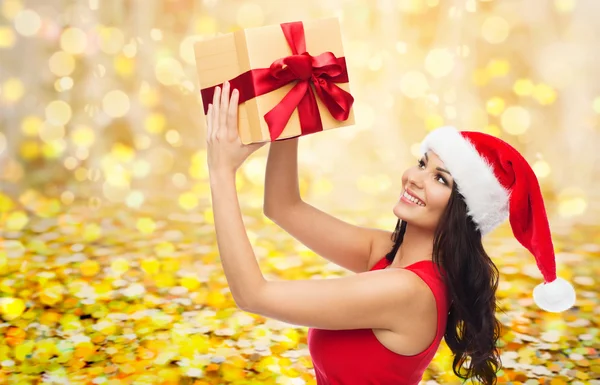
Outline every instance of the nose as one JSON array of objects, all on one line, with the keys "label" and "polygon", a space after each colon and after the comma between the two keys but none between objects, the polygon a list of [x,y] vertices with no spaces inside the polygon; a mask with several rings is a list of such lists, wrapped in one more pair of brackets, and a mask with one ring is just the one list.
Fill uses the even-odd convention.
[{"label": "nose", "polygon": [[415,186],[420,189],[421,187],[422,189],[422,182],[421,178],[420,173],[414,173],[407,177],[408,183],[410,185]]}]

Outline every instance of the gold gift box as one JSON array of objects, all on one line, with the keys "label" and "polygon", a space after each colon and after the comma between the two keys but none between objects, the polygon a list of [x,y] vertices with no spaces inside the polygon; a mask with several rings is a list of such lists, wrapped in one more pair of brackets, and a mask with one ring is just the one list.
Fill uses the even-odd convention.
[{"label": "gold gift box", "polygon": [[[194,46],[200,89],[203,89],[220,85],[250,70],[260,68],[269,68],[275,60],[292,55],[292,51],[279,24],[262,27],[252,28],[237,31],[206,40],[196,42]],[[294,81],[268,93],[255,97],[239,104],[238,119],[239,134],[243,144],[271,141],[269,128],[264,118],[265,114],[278,104],[298,81]],[[303,21],[304,32],[307,52],[315,57],[324,52],[332,52],[337,58],[344,57],[340,25],[337,18]],[[348,119],[340,122],[333,117],[315,92],[311,89],[316,98],[323,130],[355,124],[353,108],[349,111]],[[296,108],[283,131],[276,141],[302,135],[298,111]],[[349,83],[335,83],[338,87],[350,93]],[[202,124],[205,128],[206,118],[202,108]]]}]

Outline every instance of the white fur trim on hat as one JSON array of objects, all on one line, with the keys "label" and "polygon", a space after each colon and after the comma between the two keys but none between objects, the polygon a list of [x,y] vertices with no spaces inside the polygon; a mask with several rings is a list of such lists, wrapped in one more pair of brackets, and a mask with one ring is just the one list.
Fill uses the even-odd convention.
[{"label": "white fur trim on hat", "polygon": [[533,299],[537,306],[546,311],[551,312],[562,312],[574,306],[576,299],[575,291],[572,285],[563,278],[557,277],[555,280],[549,283],[541,283],[534,288],[533,295]]},{"label": "white fur trim on hat", "polygon": [[509,200],[510,192],[505,189],[496,178],[492,166],[478,152],[471,142],[462,136],[457,129],[451,126],[445,126],[437,129],[428,134],[421,143],[420,150],[423,155],[429,150],[433,151],[442,161],[457,185],[457,189],[465,199],[468,210],[467,214],[472,218],[481,234],[483,236],[490,232],[509,217]]}]

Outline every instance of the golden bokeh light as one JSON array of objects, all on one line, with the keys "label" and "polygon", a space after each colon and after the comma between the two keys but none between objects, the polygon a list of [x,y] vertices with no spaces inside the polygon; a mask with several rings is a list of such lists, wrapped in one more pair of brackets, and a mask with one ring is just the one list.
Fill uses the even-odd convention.
[{"label": "golden bokeh light", "polygon": [[112,90],[107,93],[103,98],[102,103],[102,107],[104,112],[111,117],[115,118],[124,116],[129,111],[130,107],[130,103],[129,96],[124,92],[120,90]]},{"label": "golden bokeh light", "polygon": [[110,55],[115,54],[120,52],[123,47],[125,38],[123,33],[120,28],[110,27],[101,27],[99,33],[100,49],[105,53]]},{"label": "golden bokeh light", "polygon": [[15,17],[14,22],[15,30],[24,36],[32,36],[36,34],[41,27],[41,19],[39,15],[34,10],[28,9],[24,9],[18,13]]},{"label": "golden bokeh light", "polygon": [[436,78],[439,78],[447,75],[451,73],[454,67],[454,56],[446,49],[432,49],[427,55],[425,61],[425,68],[429,74]]},{"label": "golden bokeh light", "polygon": [[70,105],[64,101],[60,100],[54,100],[47,105],[45,109],[45,114],[46,118],[51,124],[58,125],[63,125],[67,124],[70,120],[72,116],[72,111]]},{"label": "golden bokeh light", "polygon": [[78,28],[74,27],[70,27],[63,30],[60,39],[60,45],[63,51],[75,55],[82,54],[85,50],[88,44],[87,37],[86,33],[82,30]]},{"label": "golden bokeh light", "polygon": [[59,76],[67,76],[71,74],[74,70],[76,65],[74,57],[70,54],[66,52],[62,51],[57,51],[50,57],[49,62],[49,66],[50,70],[54,75]]},{"label": "golden bokeh light", "polygon": [[502,113],[501,118],[501,124],[504,131],[512,135],[520,135],[525,133],[530,127],[531,122],[531,118],[529,112],[524,108],[520,106],[510,106]]},{"label": "golden bokeh light", "polygon": [[482,25],[481,29],[482,37],[488,42],[492,44],[496,44],[503,43],[507,38],[509,34],[510,30],[510,26],[507,21],[503,18],[498,16],[490,16],[485,19]]},{"label": "golden bokeh light", "polygon": [[0,48],[8,48],[12,47],[15,43],[16,38],[14,32],[12,28],[0,25]]},{"label": "golden bokeh light", "polygon": [[423,73],[419,71],[409,71],[402,75],[400,82],[400,88],[403,94],[409,98],[413,98],[423,97],[429,89],[429,85],[427,79]]},{"label": "golden bokeh light", "polygon": [[179,83],[184,75],[183,72],[183,68],[180,62],[173,58],[169,57],[165,57],[158,60],[155,67],[155,73],[157,80],[161,83],[165,85],[174,85]]}]

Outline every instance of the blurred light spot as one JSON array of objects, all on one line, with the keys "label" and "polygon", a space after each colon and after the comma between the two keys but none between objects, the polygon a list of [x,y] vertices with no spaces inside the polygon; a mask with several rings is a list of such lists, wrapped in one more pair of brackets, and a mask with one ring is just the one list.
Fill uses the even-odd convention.
[{"label": "blurred light spot", "polygon": [[87,37],[84,31],[78,28],[71,27],[64,30],[61,35],[60,40],[60,45],[62,49],[66,52],[73,54],[79,54],[83,53],[86,47],[87,43]]},{"label": "blurred light spot", "polygon": [[489,82],[490,77],[488,73],[485,69],[482,68],[478,68],[473,71],[471,78],[474,84],[477,86],[481,87],[485,85]]},{"label": "blurred light spot", "polygon": [[473,13],[476,12],[477,8],[477,5],[475,0],[467,0],[465,4],[465,8],[467,12]]},{"label": "blurred light spot", "polygon": [[43,143],[42,148],[42,152],[45,158],[50,159],[55,159],[60,157],[66,149],[67,145],[66,141],[62,139],[56,139]]},{"label": "blurred light spot", "polygon": [[217,31],[217,21],[213,17],[207,16],[200,16],[195,23],[195,32],[200,35],[214,35]]},{"label": "blurred light spot", "polygon": [[514,83],[513,90],[517,95],[522,96],[527,96],[532,94],[534,87],[534,86],[533,82],[529,79],[519,79]]},{"label": "blurred light spot", "polygon": [[559,205],[558,206],[558,211],[561,216],[566,217],[570,217],[583,214],[587,207],[587,201],[586,196],[584,191],[579,188],[575,187],[568,187],[559,193],[558,198]]},{"label": "blurred light spot", "polygon": [[118,28],[112,27],[106,28],[101,28],[99,32],[100,48],[104,53],[109,54],[115,54],[119,52],[122,48],[124,44],[124,36],[122,31]]},{"label": "blurred light spot", "polygon": [[50,142],[58,139],[62,139],[65,135],[65,130],[64,126],[60,125],[56,125],[49,122],[45,122],[41,127],[39,134],[40,139],[45,142]]},{"label": "blurred light spot", "polygon": [[510,68],[510,64],[507,60],[501,59],[491,59],[487,65],[486,70],[490,76],[495,77],[499,77],[504,76],[509,73]]},{"label": "blurred light spot", "polygon": [[179,53],[184,62],[191,65],[195,65],[195,58],[194,43],[200,40],[201,36],[189,36],[184,39],[180,45],[179,49]]},{"label": "blurred light spot", "polygon": [[93,72],[93,76],[96,77],[101,78],[105,75],[106,71],[106,69],[102,64],[98,64],[94,69]]},{"label": "blurred light spot", "polygon": [[27,116],[22,120],[21,125],[21,130],[25,136],[32,137],[37,136],[41,127],[43,123],[42,119],[36,116]]},{"label": "blurred light spot", "polygon": [[79,160],[77,158],[70,156],[66,158],[63,163],[66,169],[70,170],[74,170],[79,164]]},{"label": "blurred light spot", "polygon": [[147,149],[151,144],[151,139],[149,136],[139,133],[140,134],[136,134],[134,138],[134,142],[136,149],[140,150]]},{"label": "blurred light spot", "polygon": [[510,27],[508,23],[504,18],[497,16],[490,16],[484,20],[481,31],[482,37],[488,42],[492,44],[498,44],[504,42],[509,35]]},{"label": "blurred light spot", "polygon": [[112,117],[119,117],[123,116],[128,112],[130,107],[130,103],[129,98],[127,94],[120,90],[112,90],[107,93],[104,97],[102,103],[104,112],[108,115]]},{"label": "blurred light spot", "polygon": [[61,100],[56,100],[51,102],[46,106],[45,111],[46,119],[51,123],[55,125],[64,125],[68,123],[72,117],[72,113],[70,105],[65,102]]},{"label": "blurred light spot", "polygon": [[114,59],[114,67],[116,71],[120,76],[127,77],[131,76],[134,72],[135,66],[135,62],[134,60],[123,55],[117,55]]},{"label": "blurred light spot", "polygon": [[126,44],[123,48],[123,54],[127,57],[131,58],[135,56],[137,52],[137,47],[135,42],[136,41],[132,39],[130,43]]},{"label": "blurred light spot", "polygon": [[82,125],[78,125],[75,129],[70,132],[70,136],[71,140],[76,146],[85,147],[89,147],[94,143],[95,137],[94,131],[90,127]]},{"label": "blurred light spot", "polygon": [[257,4],[249,2],[246,2],[239,7],[237,13],[236,19],[238,24],[241,28],[245,28],[258,27],[263,25],[264,21],[264,17],[262,8]]},{"label": "blurred light spot", "polygon": [[576,4],[576,0],[554,0],[554,4],[556,9],[559,13],[567,13],[572,12]]},{"label": "blurred light spot", "polygon": [[197,207],[198,205],[198,199],[194,193],[190,192],[185,192],[180,195],[178,201],[179,205],[184,209],[189,211]]},{"label": "blurred light spot", "polygon": [[89,6],[91,10],[97,10],[99,5],[99,0],[89,0]]},{"label": "blurred light spot", "polygon": [[75,194],[70,191],[66,190],[68,191],[63,191],[60,196],[60,200],[63,205],[69,205],[73,203],[75,199]]},{"label": "blurred light spot", "polygon": [[592,107],[595,112],[599,114],[600,114],[600,97],[596,97],[593,101],[592,103]]},{"label": "blurred light spot", "polygon": [[407,43],[402,41],[398,41],[395,46],[396,50],[399,54],[405,54],[407,51]]},{"label": "blurred light spot", "polygon": [[90,167],[87,171],[87,179],[94,182],[100,180],[102,173],[101,169],[94,167]]},{"label": "blurred light spot", "polygon": [[0,27],[0,48],[9,48],[13,46],[15,41],[15,35],[13,29],[9,27],[1,26]]},{"label": "blurred light spot", "polygon": [[68,77],[63,77],[58,80],[58,84],[60,88],[60,91],[70,90],[73,86],[74,83],[72,78],[67,76]]},{"label": "blurred light spot", "polygon": [[144,203],[145,199],[145,198],[142,192],[138,191],[131,191],[127,197],[126,202],[126,204],[130,207],[139,208]]},{"label": "blurred light spot", "polygon": [[443,97],[443,99],[446,103],[451,104],[455,102],[456,100],[456,93],[455,89],[452,89],[452,88],[444,92]]},{"label": "blurred light spot", "polygon": [[157,41],[161,41],[163,38],[163,34],[161,30],[156,28],[152,28],[154,29],[151,29],[150,36],[152,40]]},{"label": "blurred light spot", "polygon": [[78,159],[83,160],[87,159],[89,155],[89,150],[85,147],[78,147],[76,150],[75,155]]},{"label": "blurred light spot", "polygon": [[446,117],[450,120],[454,120],[457,116],[457,111],[455,107],[453,106],[446,106],[444,110],[445,110]]},{"label": "blurred light spot", "polygon": [[146,217],[142,217],[137,220],[136,224],[136,228],[141,232],[145,234],[150,234],[154,232],[156,228],[156,224],[154,220],[152,218]]},{"label": "blurred light spot", "polygon": [[182,145],[180,133],[175,130],[171,129],[166,132],[165,136],[165,140],[174,147],[178,147]]},{"label": "blurred light spot", "polygon": [[24,140],[19,147],[19,153],[21,157],[26,160],[30,160],[35,159],[39,157],[41,152],[41,148],[40,144],[36,141],[32,140]]},{"label": "blurred light spot", "polygon": [[400,86],[402,93],[406,96],[410,98],[416,98],[424,96],[429,87],[427,79],[424,74],[418,71],[407,71],[402,77],[400,81]]},{"label": "blurred light spot", "polygon": [[50,57],[49,62],[49,66],[50,70],[54,75],[59,76],[66,76],[71,74],[75,68],[75,60],[73,56],[66,52],[62,51],[57,51]]},{"label": "blurred light spot", "polygon": [[501,118],[501,124],[504,131],[512,135],[520,135],[525,133],[529,129],[531,120],[529,112],[525,108],[518,106],[511,106],[504,111]]},{"label": "blurred light spot", "polygon": [[145,81],[143,81],[139,91],[139,95],[140,103],[144,106],[150,108],[156,106],[160,100],[160,96],[157,89],[151,86]]},{"label": "blurred light spot", "polygon": [[543,83],[539,83],[534,89],[533,94],[533,98],[537,100],[541,105],[550,105],[556,100],[557,96],[557,92],[550,86]]},{"label": "blurred light spot", "polygon": [[382,54],[376,54],[371,57],[368,62],[368,68],[372,71],[377,71],[381,69],[383,64],[383,59],[381,55]]},{"label": "blurred light spot", "polygon": [[453,70],[454,66],[454,56],[446,49],[432,49],[427,55],[425,59],[425,68],[429,74],[436,78],[439,78],[448,75]]},{"label": "blurred light spot", "polygon": [[486,109],[489,114],[494,116],[498,116],[503,112],[505,108],[505,104],[504,100],[500,97],[494,97],[490,99],[489,99],[486,104]]},{"label": "blurred light spot", "polygon": [[499,137],[500,137],[501,133],[501,130],[497,125],[493,124],[489,124],[487,125],[486,125],[483,131],[485,133],[492,136]]},{"label": "blurred light spot", "polygon": [[171,171],[174,163],[174,154],[170,149],[157,147],[151,149],[147,151],[147,159],[150,163],[150,169],[153,174],[158,175],[165,174]]},{"label": "blurred light spot", "polygon": [[532,167],[532,168],[534,172],[539,179],[546,178],[550,173],[551,169],[548,163],[542,160],[537,160]]},{"label": "blurred light spot", "polygon": [[467,115],[468,119],[467,120],[467,126],[475,127],[479,128],[484,127],[488,124],[489,116],[486,111],[481,108],[473,106],[471,112],[471,113]]},{"label": "blurred light spot", "polygon": [[137,179],[141,179],[149,175],[151,170],[151,166],[150,163],[145,160],[141,159],[138,159],[133,162],[132,171],[132,176]]},{"label": "blurred light spot", "polygon": [[16,17],[16,15],[23,9],[22,0],[3,0],[0,4],[2,13],[6,19],[11,20]]},{"label": "blurred light spot", "polygon": [[41,26],[41,18],[35,11],[28,9],[23,10],[17,14],[14,20],[15,29],[24,36],[32,36],[36,34],[39,30]]},{"label": "blurred light spot", "polygon": [[74,177],[77,181],[82,182],[86,180],[87,178],[87,171],[85,167],[78,167],[73,174]]},{"label": "blurred light spot", "polygon": [[145,118],[145,128],[149,133],[154,134],[158,134],[164,131],[166,124],[166,119],[163,113],[154,112]]},{"label": "blurred light spot", "polygon": [[2,89],[2,93],[3,97],[6,101],[13,102],[20,100],[23,95],[25,90],[23,84],[20,79],[16,78],[8,78],[4,83]]},{"label": "blurred light spot", "polygon": [[7,141],[6,137],[4,133],[0,132],[0,154],[1,156],[6,149],[7,145]]},{"label": "blurred light spot", "polygon": [[113,203],[120,203],[124,201],[127,197],[130,191],[129,186],[116,186],[106,182],[102,184],[102,190],[104,197],[108,200]]},{"label": "blurred light spot", "polygon": [[157,80],[161,83],[165,85],[171,85],[178,84],[183,76],[183,69],[181,63],[177,60],[170,57],[160,58],[155,67],[155,73]]},{"label": "blurred light spot", "polygon": [[182,189],[186,187],[187,181],[187,176],[182,173],[178,172],[174,174],[172,178],[171,178],[173,183],[177,188],[181,188]]},{"label": "blurred light spot", "polygon": [[431,131],[443,125],[444,124],[444,120],[442,116],[438,114],[431,114],[426,117],[425,122],[426,130]]}]

